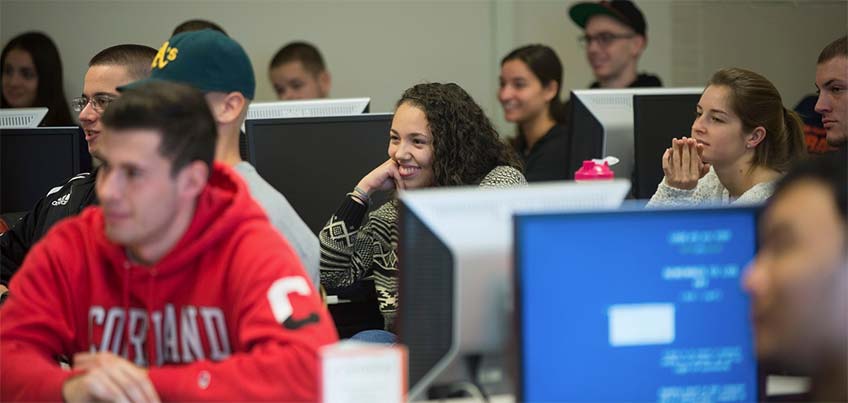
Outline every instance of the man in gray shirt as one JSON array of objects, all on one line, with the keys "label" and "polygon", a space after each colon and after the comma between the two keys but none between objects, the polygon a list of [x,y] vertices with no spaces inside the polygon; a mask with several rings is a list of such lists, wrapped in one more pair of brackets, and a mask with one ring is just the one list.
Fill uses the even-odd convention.
[{"label": "man in gray shirt", "polygon": [[253,197],[265,211],[272,224],[286,239],[298,255],[315,288],[319,288],[319,243],[316,236],[296,213],[288,201],[259,175],[252,165],[241,159],[239,151],[239,131],[246,117],[250,100],[255,96],[255,79],[251,62],[241,46],[223,33],[207,29],[177,34],[162,45],[153,61],[150,80],[165,80],[186,83],[204,92],[208,103],[217,124],[218,138],[215,160],[233,167],[245,180]]}]

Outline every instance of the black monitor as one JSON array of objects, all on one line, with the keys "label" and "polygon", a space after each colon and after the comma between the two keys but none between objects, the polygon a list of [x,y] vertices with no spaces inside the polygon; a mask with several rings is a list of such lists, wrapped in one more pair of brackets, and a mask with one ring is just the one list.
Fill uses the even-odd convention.
[{"label": "black monitor", "polygon": [[588,213],[516,215],[515,222],[515,291],[518,338],[518,401],[706,401],[738,402],[757,401],[757,370],[748,297],[741,284],[744,270],[757,251],[757,207],[731,208],[665,209],[635,209]]},{"label": "black monitor", "polygon": [[670,147],[673,138],[689,137],[696,107],[700,98],[700,94],[668,94],[666,95],[634,95],[633,100],[634,128],[634,147],[635,161],[633,179],[633,186],[634,196],[639,199],[648,199],[653,195],[664,176],[661,158],[666,148]]},{"label": "black monitor", "polygon": [[617,178],[631,179],[635,163],[634,146],[634,126],[633,97],[637,95],[700,94],[703,88],[630,88],[626,89],[601,89],[575,90],[571,92],[570,105],[570,138],[568,164],[569,172],[573,173],[579,168],[584,160],[613,156],[621,160],[618,164],[611,167]]},{"label": "black monitor", "polygon": [[475,186],[439,188],[404,191],[400,196],[399,240],[398,249],[399,289],[399,308],[396,323],[399,339],[408,349],[409,394],[411,399],[449,395],[453,387],[476,382],[481,389],[496,393],[509,391],[511,385],[505,372],[511,307],[511,287],[512,213],[516,211],[565,211],[570,209],[611,208],[618,206],[630,189],[629,181],[624,180],[577,183],[568,181],[540,183],[510,188],[484,189]]},{"label": "black monitor", "polygon": [[90,171],[92,162],[83,135],[78,127],[45,127],[41,128],[0,129],[0,214],[27,211],[33,208],[36,202],[47,194],[49,190],[62,184],[78,173]]},{"label": "black monitor", "polygon": [[239,147],[240,155],[243,160],[248,160],[248,149],[245,129],[248,121],[258,119],[271,119],[313,117],[343,116],[365,114],[370,113],[370,98],[347,98],[345,99],[319,99],[263,102],[252,102],[249,106],[247,115],[239,136]]},{"label": "black monitor", "polygon": [[388,159],[387,153],[392,114],[364,114],[347,116],[247,120],[246,127],[248,160],[265,180],[286,197],[295,210],[314,233],[318,234],[342,202],[346,193],[350,192],[362,177]]}]

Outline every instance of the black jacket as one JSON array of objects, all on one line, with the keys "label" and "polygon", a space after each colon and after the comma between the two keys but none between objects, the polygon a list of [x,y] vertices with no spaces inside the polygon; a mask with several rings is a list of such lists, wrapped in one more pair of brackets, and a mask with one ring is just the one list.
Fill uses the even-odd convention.
[{"label": "black jacket", "polygon": [[574,174],[569,172],[568,161],[569,132],[567,126],[560,124],[556,124],[540,139],[534,144],[533,148],[529,150],[529,153],[521,152],[522,157],[525,165],[525,177],[528,182],[534,182],[571,179]]},{"label": "black jacket", "polygon": [[13,227],[0,236],[0,284],[7,285],[11,278],[21,265],[26,255],[32,246],[45,235],[52,226],[62,219],[76,215],[89,205],[98,204],[94,189],[96,173],[85,173],[77,174],[61,187],[52,189],[47,195],[39,200],[33,209],[28,212],[16,223],[7,223]]},{"label": "black jacket", "polygon": [[[662,87],[662,82],[658,76],[642,73],[637,76],[637,79],[628,86],[630,88],[660,87]],[[591,84],[590,88],[600,88],[600,83],[596,81]]]}]

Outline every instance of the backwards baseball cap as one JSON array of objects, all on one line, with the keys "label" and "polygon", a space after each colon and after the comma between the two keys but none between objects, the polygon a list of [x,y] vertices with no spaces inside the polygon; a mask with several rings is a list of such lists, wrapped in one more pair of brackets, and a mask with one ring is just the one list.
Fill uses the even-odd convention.
[{"label": "backwards baseball cap", "polygon": [[591,17],[598,15],[607,15],[616,19],[631,28],[640,35],[645,36],[647,27],[643,14],[635,4],[628,0],[616,0],[608,1],[604,0],[597,3],[591,2],[577,3],[569,9],[569,14],[572,20],[580,27],[585,28],[586,24]]},{"label": "backwards baseball cap", "polygon": [[148,80],[161,80],[185,83],[204,92],[240,92],[247,98],[253,100],[255,93],[255,78],[251,62],[243,48],[235,41],[222,33],[209,29],[186,32],[175,35],[163,44],[151,64],[151,74],[149,78],[134,82],[119,88],[119,90],[130,89]]}]

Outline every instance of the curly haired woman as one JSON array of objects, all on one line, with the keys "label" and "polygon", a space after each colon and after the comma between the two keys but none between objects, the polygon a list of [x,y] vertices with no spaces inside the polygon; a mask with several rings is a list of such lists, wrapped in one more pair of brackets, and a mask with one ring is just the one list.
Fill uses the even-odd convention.
[{"label": "curly haired woman", "polygon": [[391,330],[397,307],[398,274],[396,248],[398,243],[397,210],[398,206],[395,199],[369,214],[367,222],[363,224],[371,194],[377,191],[445,186],[476,185],[483,187],[502,187],[526,183],[517,155],[500,137],[482,110],[462,88],[455,84],[428,83],[417,85],[405,91],[397,105],[389,135],[388,160],[363,177],[320,233],[321,255],[321,283],[328,288],[346,287],[365,277],[373,276],[380,310],[385,320],[385,329]]}]

